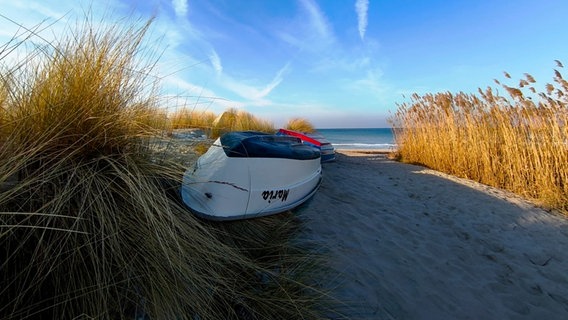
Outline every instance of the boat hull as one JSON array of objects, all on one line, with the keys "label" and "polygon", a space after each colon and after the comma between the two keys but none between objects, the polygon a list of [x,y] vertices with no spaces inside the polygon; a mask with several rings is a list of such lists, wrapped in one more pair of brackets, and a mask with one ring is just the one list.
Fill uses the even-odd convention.
[{"label": "boat hull", "polygon": [[320,158],[300,159],[251,157],[228,157],[218,139],[213,146],[202,156],[198,160],[195,167],[185,172],[181,192],[181,198],[193,213],[204,218],[214,220],[231,220],[246,219],[274,214],[286,211],[298,206],[310,198],[317,191],[322,179],[322,174]]}]

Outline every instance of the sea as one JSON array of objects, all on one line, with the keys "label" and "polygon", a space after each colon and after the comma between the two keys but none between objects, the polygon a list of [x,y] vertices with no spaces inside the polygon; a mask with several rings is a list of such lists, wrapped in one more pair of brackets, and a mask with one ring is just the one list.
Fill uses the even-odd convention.
[{"label": "sea", "polygon": [[315,130],[332,144],[335,149],[366,149],[370,150],[387,149],[396,149],[396,146],[393,133],[391,128],[352,128],[334,129],[325,128]]}]

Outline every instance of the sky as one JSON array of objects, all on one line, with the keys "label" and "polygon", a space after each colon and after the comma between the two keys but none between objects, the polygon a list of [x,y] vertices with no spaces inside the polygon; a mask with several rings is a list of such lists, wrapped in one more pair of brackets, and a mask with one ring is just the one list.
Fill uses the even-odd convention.
[{"label": "sky", "polygon": [[[402,103],[409,103],[412,93],[462,92],[474,93],[480,88],[498,88],[493,79],[514,85],[527,73],[532,75],[542,87],[553,79],[556,59],[568,65],[568,1],[564,0],[430,0],[149,0],[143,1],[125,0],[78,1],[74,0],[0,0],[0,48],[24,28],[42,25],[41,38],[33,41],[46,41],[82,19],[88,10],[96,22],[124,23],[125,18],[146,19],[154,18],[145,46],[154,46],[159,53],[159,60],[153,72],[161,79],[161,95],[176,97],[166,108],[173,110],[182,106],[219,113],[229,108],[243,109],[280,127],[294,117],[306,118],[318,128],[390,127],[388,120]],[[504,79],[504,72],[510,73],[512,79]]]}]

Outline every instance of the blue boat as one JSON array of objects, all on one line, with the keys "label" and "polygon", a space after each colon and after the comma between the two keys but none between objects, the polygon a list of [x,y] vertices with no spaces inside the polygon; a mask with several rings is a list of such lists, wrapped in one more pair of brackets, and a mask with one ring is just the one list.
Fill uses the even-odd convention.
[{"label": "blue boat", "polygon": [[316,133],[304,133],[296,131],[285,129],[279,129],[276,134],[279,135],[292,136],[301,139],[303,143],[313,147],[320,151],[321,155],[321,163],[335,161],[335,149],[332,144],[321,135]]}]

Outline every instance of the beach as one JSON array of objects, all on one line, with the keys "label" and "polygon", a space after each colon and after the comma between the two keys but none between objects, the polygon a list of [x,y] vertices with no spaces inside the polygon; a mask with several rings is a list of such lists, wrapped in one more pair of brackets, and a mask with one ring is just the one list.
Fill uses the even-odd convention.
[{"label": "beach", "polygon": [[450,176],[422,167],[389,160],[385,152],[348,150],[337,150],[337,161],[323,164],[324,181],[313,199],[297,210],[297,214],[304,222],[304,237],[316,243],[325,254],[330,268],[335,271],[328,274],[329,278],[324,280],[334,297],[344,303],[345,314],[352,319],[568,319],[568,222],[566,217],[544,211],[535,205],[508,192]]}]

